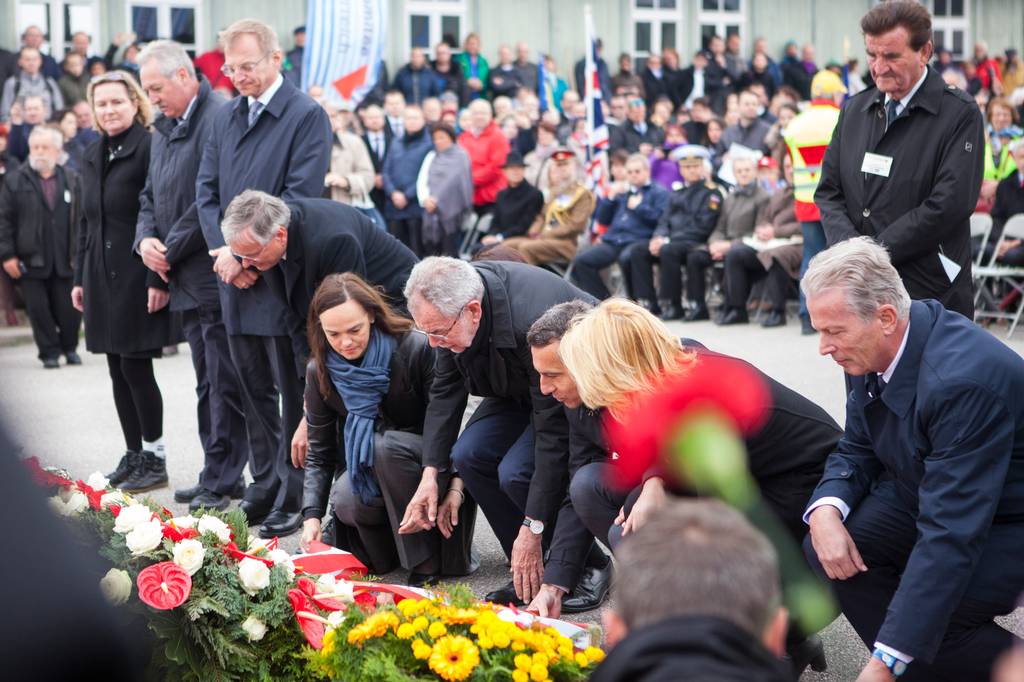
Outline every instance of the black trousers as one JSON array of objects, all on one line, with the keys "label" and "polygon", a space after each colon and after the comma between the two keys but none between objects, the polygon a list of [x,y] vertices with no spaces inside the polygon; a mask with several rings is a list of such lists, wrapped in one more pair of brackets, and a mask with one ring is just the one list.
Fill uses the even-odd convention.
[{"label": "black trousers", "polygon": [[130,357],[106,353],[109,373],[112,383],[114,401],[127,449],[136,452],[141,451],[143,441],[154,442],[162,436],[162,423],[163,411],[162,396],[153,371],[153,358]]},{"label": "black trousers", "polygon": [[[682,274],[684,266],[687,272],[686,283],[687,299],[702,304],[705,296],[704,269],[704,257],[708,253],[700,249],[702,245],[691,242],[670,242],[661,246],[658,256],[652,256],[649,249],[633,249],[630,253],[630,274],[632,282],[632,295],[636,298],[650,301],[663,300],[675,305],[681,305],[682,293]],[[660,264],[658,294],[654,291],[653,268],[656,261]],[[691,277],[691,259],[697,275]]]},{"label": "black trousers", "polygon": [[19,281],[31,326],[40,359],[53,359],[77,349],[82,316],[72,305],[71,300],[72,278],[53,276],[46,278],[35,278],[23,276]]},{"label": "black trousers", "polygon": [[781,311],[785,310],[786,296],[789,279],[787,273],[774,260],[770,269],[766,271],[758,256],[758,251],[743,244],[736,244],[728,251],[725,258],[725,271],[726,299],[728,307],[745,310],[754,283],[765,279],[764,298],[770,305],[772,310]]},{"label": "black trousers", "polygon": [[[844,614],[867,647],[872,649],[917,538],[915,517],[875,489],[863,499],[847,518],[845,525],[869,570],[846,580],[829,581]],[[900,681],[978,681],[991,679],[991,667],[1000,654],[1020,640],[994,622],[993,617],[1013,611],[1013,604],[998,605],[971,599],[967,594],[954,611],[937,655],[931,664],[918,659],[911,663]],[[828,581],[808,535],[804,542],[804,552],[812,568],[818,575]]]},{"label": "black trousers", "polygon": [[291,339],[287,336],[265,337],[246,335],[228,335],[228,341],[232,360],[238,373],[245,402],[246,425],[250,451],[249,465],[253,483],[246,491],[245,499],[260,507],[269,507],[291,513],[300,512],[303,472],[291,465],[290,449],[291,439],[302,417],[303,383],[299,377],[297,362]]},{"label": "black trousers", "polygon": [[405,245],[418,257],[422,257],[424,249],[422,242],[422,218],[393,219],[388,221],[388,232]]},{"label": "black trousers", "polygon": [[183,331],[190,348],[196,381],[198,431],[204,454],[204,465],[198,481],[204,488],[222,494],[229,494],[240,476],[249,456],[249,450],[242,388],[230,352],[229,343],[219,304],[215,302],[211,305],[182,312]]},{"label": "black trousers", "polygon": [[601,300],[611,297],[611,295],[601,276],[601,271],[618,261],[624,280],[628,289],[631,283],[630,264],[631,251],[637,249],[644,250],[648,247],[646,241],[615,244],[601,242],[578,253],[573,262],[572,279],[583,290]]}]

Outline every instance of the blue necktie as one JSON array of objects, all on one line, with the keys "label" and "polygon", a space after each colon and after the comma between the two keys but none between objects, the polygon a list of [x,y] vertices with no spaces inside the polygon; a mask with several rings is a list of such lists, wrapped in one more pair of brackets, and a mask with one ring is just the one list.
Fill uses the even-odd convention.
[{"label": "blue necktie", "polygon": [[886,131],[890,127],[894,120],[898,118],[897,109],[899,102],[893,99],[886,103]]},{"label": "blue necktie", "polygon": [[257,100],[253,102],[249,109],[248,122],[250,128],[254,125],[264,107],[263,103],[262,103]]}]

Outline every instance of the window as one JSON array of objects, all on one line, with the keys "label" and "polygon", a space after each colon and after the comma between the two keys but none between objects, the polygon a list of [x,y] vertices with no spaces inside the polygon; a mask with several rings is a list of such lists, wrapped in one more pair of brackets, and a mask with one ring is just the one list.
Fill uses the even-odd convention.
[{"label": "window", "polygon": [[60,62],[70,48],[73,34],[80,31],[87,33],[92,39],[91,52],[102,55],[104,47],[99,41],[99,10],[97,0],[66,0],[62,1],[30,0],[21,0],[16,7],[16,24],[19,37],[26,27],[34,25],[42,29],[47,39],[42,49]]},{"label": "window", "polygon": [[200,21],[201,15],[200,9],[202,0],[147,0],[143,2],[132,2],[127,5],[129,27],[136,35],[139,42],[144,43],[158,39],[169,39],[181,43],[193,58],[197,51],[203,51],[205,47]]},{"label": "window", "polygon": [[435,45],[444,40],[452,44],[456,50],[461,49],[466,11],[466,0],[407,0],[405,4],[407,38],[406,43],[409,49],[422,48],[431,54]]},{"label": "window", "polygon": [[954,60],[961,60],[969,56],[969,26],[967,0],[933,0],[932,4],[933,42],[936,49],[943,47],[947,49],[952,53]]},{"label": "window", "polygon": [[738,35],[743,39],[745,20],[742,0],[700,0],[698,22],[700,26],[701,46],[706,49],[711,36],[717,35],[725,39],[732,35]]},{"label": "window", "polygon": [[682,23],[681,0],[633,0],[633,44],[634,72],[639,73],[645,68],[647,57],[653,54],[660,54],[663,49],[670,48],[679,49],[678,36]]}]

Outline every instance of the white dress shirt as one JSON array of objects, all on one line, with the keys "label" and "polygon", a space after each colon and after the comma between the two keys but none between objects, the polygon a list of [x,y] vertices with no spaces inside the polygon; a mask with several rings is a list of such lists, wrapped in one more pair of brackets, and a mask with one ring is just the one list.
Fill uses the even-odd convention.
[{"label": "white dress shirt", "polygon": [[[905,111],[907,106],[924,82],[928,74],[928,68],[925,68],[923,74],[911,90],[902,98],[898,102],[896,109],[896,115],[899,116]],[[887,105],[892,98],[887,94],[885,97],[885,104]]]},{"label": "white dress shirt", "polygon": [[255,98],[250,96],[247,98],[249,107],[251,109],[253,105],[254,101],[259,101],[265,109],[273,97],[283,84],[284,80],[280,72],[277,77],[270,87],[265,90],[259,97]]}]

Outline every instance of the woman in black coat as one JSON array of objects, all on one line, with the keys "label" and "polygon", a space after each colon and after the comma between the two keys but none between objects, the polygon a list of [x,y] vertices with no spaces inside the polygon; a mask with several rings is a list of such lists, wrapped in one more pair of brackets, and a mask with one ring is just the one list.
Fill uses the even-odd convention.
[{"label": "woman in black coat", "polygon": [[377,575],[394,570],[399,563],[411,572],[407,584],[424,585],[441,577],[467,575],[477,568],[471,549],[476,510],[459,476],[438,475],[449,479],[437,508],[436,527],[424,531],[404,522],[403,515],[420,482],[422,471],[422,432],[434,371],[434,352],[424,335],[413,330],[411,321],[394,313],[380,293],[352,272],[328,276],[319,287],[310,306],[308,328],[311,351],[305,395],[308,441],[304,481],[302,547],[321,538],[321,525],[329,495],[333,503],[338,545],[351,551]]},{"label": "woman in black coat", "polygon": [[167,485],[167,477],[162,436],[162,397],[154,376],[152,360],[161,356],[162,347],[178,342],[176,326],[167,308],[168,296],[167,288],[147,287],[147,269],[132,250],[139,209],[139,194],[145,182],[149,162],[151,106],[138,85],[126,71],[112,71],[89,83],[88,98],[101,138],[84,150],[82,173],[82,217],[78,232],[78,245],[72,301],[78,310],[84,312],[86,347],[90,352],[106,354],[115,404],[128,450],[109,477],[112,484],[134,492]]}]

